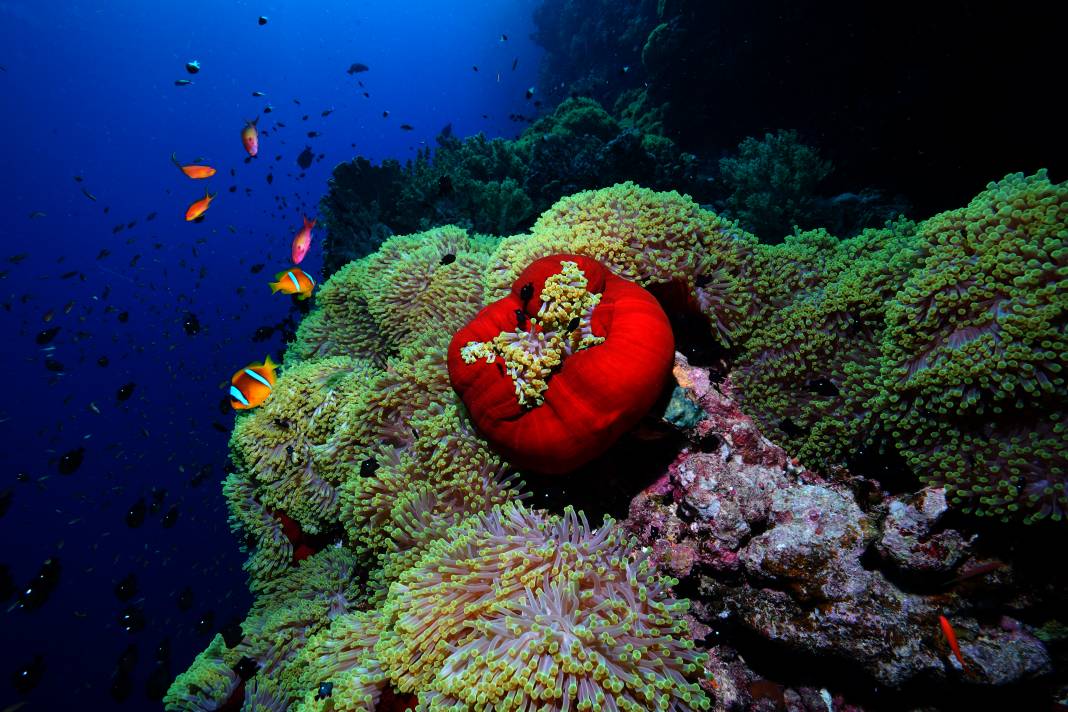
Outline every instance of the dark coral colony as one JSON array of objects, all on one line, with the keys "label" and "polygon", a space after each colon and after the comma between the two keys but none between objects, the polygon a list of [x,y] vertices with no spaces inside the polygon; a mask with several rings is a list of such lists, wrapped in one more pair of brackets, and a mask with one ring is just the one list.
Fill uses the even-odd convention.
[{"label": "dark coral colony", "polygon": [[[253,605],[237,636],[217,636],[166,693],[168,710],[834,710],[950,708],[1046,709],[1057,685],[1049,677],[1066,640],[1060,565],[1046,542],[1062,540],[1068,506],[1068,183],[1054,183],[1045,171],[1004,175],[958,208],[914,220],[888,202],[866,210],[816,197],[814,188],[831,167],[793,131],[748,140],[719,163],[714,195],[704,161],[665,136],[666,110],[640,91],[621,90],[613,108],[582,95],[565,99],[513,140],[445,136],[408,165],[357,160],[338,166],[321,206],[327,228],[326,278],[288,348],[270,399],[237,417],[224,489],[233,528],[244,542]],[[638,43],[654,77],[667,28],[660,23]]]}]

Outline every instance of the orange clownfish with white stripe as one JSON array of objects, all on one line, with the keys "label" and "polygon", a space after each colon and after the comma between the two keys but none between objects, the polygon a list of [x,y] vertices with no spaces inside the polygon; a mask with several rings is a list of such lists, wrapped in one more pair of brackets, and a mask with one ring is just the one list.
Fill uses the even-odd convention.
[{"label": "orange clownfish with white stripe", "polygon": [[234,374],[231,380],[230,393],[230,404],[236,410],[251,409],[259,406],[270,396],[276,381],[275,365],[268,354],[263,363],[254,363]]},{"label": "orange clownfish with white stripe", "polygon": [[295,267],[291,269],[280,272],[275,275],[276,282],[269,282],[272,294],[280,291],[284,294],[297,295],[299,300],[305,300],[310,297],[315,284],[311,277],[302,270]]}]

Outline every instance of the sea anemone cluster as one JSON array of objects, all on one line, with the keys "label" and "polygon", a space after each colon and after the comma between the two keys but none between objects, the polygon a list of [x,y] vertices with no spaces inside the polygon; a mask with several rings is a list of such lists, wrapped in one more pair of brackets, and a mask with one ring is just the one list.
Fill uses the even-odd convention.
[{"label": "sea anemone cluster", "polygon": [[811,468],[820,470],[875,442],[897,448],[923,481],[944,484],[953,503],[978,513],[1030,521],[1063,517],[1066,450],[1064,428],[1068,188],[1040,174],[994,183],[968,206],[917,224],[903,219],[843,240],[816,229],[768,246],[677,193],[658,193],[627,183],[562,199],[527,234],[488,239],[451,227],[388,239],[377,252],[341,268],[323,285],[286,356],[273,393],[264,405],[238,415],[231,442],[232,469],[223,485],[233,526],[246,548],[254,604],[238,635],[218,636],[169,689],[168,710],[204,710],[243,704],[278,710],[373,710],[392,706],[425,710],[697,710],[710,708],[711,681],[671,579],[611,519],[593,528],[581,512],[545,513],[529,505],[523,475],[549,471],[565,477],[625,435],[664,393],[674,354],[673,327],[665,313],[689,312],[733,366],[734,391],[769,436],[785,439]]},{"label": "sea anemone cluster", "polygon": [[1031,177],[1016,173],[990,185],[966,207],[940,214],[918,224],[901,220],[842,241],[820,230],[796,234],[780,245],[758,246],[752,268],[754,330],[746,338],[733,374],[739,399],[769,434],[783,441],[808,467],[824,471],[870,445],[895,450],[923,483],[946,486],[952,504],[974,514],[1028,522],[1064,519],[1068,498],[1064,490],[1068,467],[1064,405],[1068,400],[1068,336],[1068,184],[1053,184],[1042,170]]},{"label": "sea anemone cluster", "polygon": [[[263,406],[239,415],[231,441],[232,468],[224,484],[232,524],[250,553],[246,567],[256,600],[237,640],[217,640],[171,690],[167,709],[210,709],[231,699],[258,700],[269,709],[373,709],[382,699],[406,696],[433,709],[460,708],[456,688],[417,683],[402,669],[397,644],[424,646],[426,656],[437,655],[432,643],[407,636],[398,615],[418,572],[459,565],[464,552],[442,550],[444,543],[502,536],[516,548],[485,564],[501,567],[523,555],[551,557],[531,566],[541,573],[503,591],[482,615],[459,609],[447,624],[461,630],[522,626],[545,640],[547,659],[499,688],[516,705],[552,700],[559,710],[616,704],[621,708],[701,709],[708,704],[698,685],[703,657],[694,648],[667,580],[660,578],[613,522],[594,530],[577,513],[556,519],[522,505],[526,489],[508,453],[495,446],[459,395],[450,376],[449,344],[492,300],[486,288],[492,267],[506,264],[498,239],[471,236],[452,227],[388,239],[377,252],[341,269],[324,283],[286,358],[273,394]],[[582,352],[627,355],[626,314],[650,309],[661,329],[653,379],[628,419],[597,438],[597,447],[608,446],[657,396],[672,359],[671,327],[655,299],[637,285],[617,276],[589,256],[575,254],[541,268],[526,320],[560,335],[558,349],[576,375]],[[467,673],[462,659],[451,662],[456,681],[492,673],[472,650]],[[567,380],[546,375],[528,407],[566,390]],[[572,626],[555,644],[545,615]],[[533,643],[510,661],[517,665],[544,644]],[[653,210],[655,193],[634,190]],[[623,393],[630,382],[624,375],[616,387]]]},{"label": "sea anemone cluster", "polygon": [[945,484],[953,502],[981,515],[1005,517],[1024,510],[1028,521],[1049,517],[1057,521],[1068,515],[1068,429],[1065,412],[1068,401],[1068,185],[1050,183],[1044,170],[1030,177],[1017,173],[991,185],[964,208],[937,215],[918,226],[921,262],[887,307],[881,378],[885,421],[914,469],[925,482]]}]

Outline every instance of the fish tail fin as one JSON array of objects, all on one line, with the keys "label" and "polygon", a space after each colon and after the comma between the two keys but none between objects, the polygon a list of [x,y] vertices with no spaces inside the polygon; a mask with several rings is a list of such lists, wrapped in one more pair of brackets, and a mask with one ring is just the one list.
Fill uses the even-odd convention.
[{"label": "fish tail fin", "polygon": [[268,354],[264,360],[263,365],[268,368],[273,369],[277,367],[277,364],[272,361],[270,354]]},{"label": "fish tail fin", "polygon": [[304,223],[304,227],[309,228],[314,228],[316,224],[317,220],[313,219],[309,222],[306,216],[303,217]]},{"label": "fish tail fin", "polygon": [[268,285],[271,289],[271,293],[273,294],[279,291],[281,287],[280,281],[277,281],[268,283]]}]

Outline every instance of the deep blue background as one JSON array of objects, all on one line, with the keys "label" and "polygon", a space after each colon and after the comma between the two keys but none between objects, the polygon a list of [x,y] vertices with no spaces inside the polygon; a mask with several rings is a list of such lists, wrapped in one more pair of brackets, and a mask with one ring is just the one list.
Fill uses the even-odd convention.
[{"label": "deep blue background", "polygon": [[[514,135],[523,127],[507,120],[508,113],[533,113],[523,91],[535,82],[538,52],[529,38],[534,0],[379,3],[321,2],[141,2],[3,2],[0,6],[0,142],[4,245],[0,252],[0,323],[6,392],[0,403],[0,491],[13,490],[11,509],[0,519],[0,565],[8,565],[16,586],[26,586],[47,557],[58,556],[63,568],[58,587],[42,609],[5,611],[14,599],[1,602],[0,708],[26,698],[33,709],[106,709],[115,705],[108,692],[117,659],[131,642],[139,648],[133,690],[123,709],[154,709],[143,691],[159,642],[168,637],[172,646],[170,674],[182,671],[212,635],[194,630],[198,617],[212,610],[217,628],[243,615],[249,602],[237,541],[229,532],[221,490],[227,435],[233,416],[218,409],[231,373],[251,361],[283,354],[279,336],[253,344],[255,328],[283,320],[293,307],[289,298],[271,295],[265,283],[288,263],[289,244],[305,213],[312,217],[333,165],[358,153],[374,159],[409,157],[449,122],[456,134]],[[134,635],[121,630],[114,585],[135,572],[147,627]],[[166,489],[163,508],[134,530],[123,522],[128,507],[154,487]],[[11,687],[11,673],[38,653],[45,669],[37,689],[24,698]],[[269,103],[275,110],[261,119],[260,157],[246,165],[239,131]],[[187,163],[200,155],[220,172],[209,181],[189,181],[169,162],[172,151]],[[201,224],[183,222],[186,205],[203,195],[205,186],[219,195]],[[85,462],[74,474],[58,474],[58,456],[84,446]],[[295,156],[307,145],[326,156],[300,178]],[[316,275],[321,262],[319,230],[302,268]],[[39,330],[61,326],[49,352],[34,343]],[[178,611],[176,594],[188,584],[196,594],[192,610]],[[198,315],[201,333],[189,337],[180,326],[186,311]],[[174,504],[180,513],[174,528],[163,529],[159,517]],[[115,391],[126,382],[137,383],[132,399],[119,403]],[[213,471],[198,488],[188,481],[204,465]],[[370,72],[351,76],[345,71],[354,61],[370,65]],[[203,66],[198,76],[187,76],[183,65],[194,58]],[[46,356],[64,365],[62,375],[45,369]],[[173,86],[181,78],[192,78],[192,87]]]}]

